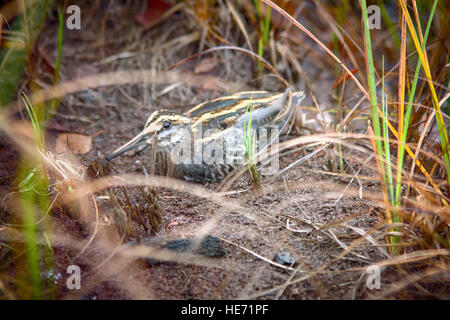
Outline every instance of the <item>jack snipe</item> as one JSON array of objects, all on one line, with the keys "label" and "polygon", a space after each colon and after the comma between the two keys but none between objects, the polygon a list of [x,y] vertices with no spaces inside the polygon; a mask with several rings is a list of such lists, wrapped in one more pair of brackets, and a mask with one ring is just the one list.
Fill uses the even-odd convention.
[{"label": "jack snipe", "polygon": [[[196,106],[188,111],[184,115],[166,110],[159,110],[152,113],[148,119],[141,133],[106,157],[110,160],[133,148],[143,149],[150,145],[152,150],[152,163],[155,174],[167,175],[201,182],[221,180],[236,167],[240,160],[245,159],[246,147],[244,141],[244,135],[248,133],[247,129],[255,130],[253,146],[259,150],[270,146],[280,134],[287,134],[292,126],[295,108],[300,103],[304,96],[303,92],[292,92],[289,88],[283,93],[273,93],[262,91],[242,92],[205,102]],[[268,130],[272,132],[269,137],[262,137],[261,131],[267,134]]]}]

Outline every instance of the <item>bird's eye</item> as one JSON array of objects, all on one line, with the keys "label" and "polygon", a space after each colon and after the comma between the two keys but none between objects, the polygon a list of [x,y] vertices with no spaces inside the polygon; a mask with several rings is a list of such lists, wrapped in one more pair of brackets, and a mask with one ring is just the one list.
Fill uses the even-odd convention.
[{"label": "bird's eye", "polygon": [[163,128],[167,129],[170,128],[171,124],[172,123],[168,121],[164,121],[163,124]]}]

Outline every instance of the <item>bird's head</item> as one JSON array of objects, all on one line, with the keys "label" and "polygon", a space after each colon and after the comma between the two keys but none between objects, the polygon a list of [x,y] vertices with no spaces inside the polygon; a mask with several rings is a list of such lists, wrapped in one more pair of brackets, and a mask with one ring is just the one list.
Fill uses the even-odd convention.
[{"label": "bird's head", "polygon": [[123,153],[132,149],[138,148],[142,150],[149,145],[153,144],[156,140],[158,146],[165,148],[170,147],[180,142],[183,138],[185,134],[184,128],[191,124],[192,120],[190,118],[168,110],[159,110],[152,113],[149,117],[142,131],[127,143],[117,149],[105,158],[110,161]]}]

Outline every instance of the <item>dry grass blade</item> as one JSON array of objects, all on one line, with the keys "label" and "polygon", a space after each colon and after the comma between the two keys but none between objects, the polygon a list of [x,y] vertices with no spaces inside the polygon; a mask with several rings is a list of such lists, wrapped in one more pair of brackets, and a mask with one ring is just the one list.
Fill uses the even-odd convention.
[{"label": "dry grass blade", "polygon": [[227,0],[226,2],[229,9],[231,13],[236,20],[245,38],[251,52],[252,51],[253,53],[253,48],[246,28],[243,19],[233,4],[230,0]]},{"label": "dry grass blade", "polygon": [[[211,81],[211,78],[206,78],[201,75],[190,74],[185,72],[181,73],[175,71],[161,72],[155,72],[155,70],[132,70],[128,71],[120,71],[104,73],[73,80],[62,82],[57,86],[52,88],[35,92],[30,99],[32,104],[36,105],[40,103],[79,92],[91,89],[109,86],[148,82],[160,84],[183,82],[195,87],[203,87],[206,81]],[[228,84],[222,80],[216,79],[215,82],[222,90],[227,91],[236,85],[234,84]],[[7,111],[0,112],[0,120],[7,118]],[[11,107],[8,112],[17,112],[17,108]]]},{"label": "dry grass blade", "polygon": [[226,239],[222,239],[224,238],[220,239],[243,250],[264,261],[272,265],[283,269],[292,271],[295,270],[294,268],[285,266],[275,262],[258,254],[251,250],[239,245],[232,242]]},{"label": "dry grass blade", "polygon": [[99,212],[97,202],[95,199],[95,198],[92,194],[92,200],[94,204],[95,208],[95,215],[96,213],[94,229],[89,239],[83,247],[79,252],[74,258],[74,260],[75,260],[84,253],[91,244],[93,241],[98,232],[99,220]]},{"label": "dry grass blade", "polygon": [[337,56],[312,33],[284,10],[270,0],[261,0],[265,3],[274,9],[286,18],[293,24],[311,38],[315,42],[335,60],[347,73],[352,79],[359,89],[363,92],[365,96],[369,99],[369,95],[365,89],[354,75],[342,62]]},{"label": "dry grass blade", "polygon": [[212,52],[223,50],[233,50],[242,52],[254,59],[261,62],[268,70],[275,74],[276,77],[287,87],[291,87],[290,85],[279,73],[269,62],[255,53],[244,48],[239,47],[235,46],[218,46],[220,47],[215,47],[201,52],[193,55],[181,61],[176,64],[171,66],[169,69],[170,70],[174,69],[196,58]]}]

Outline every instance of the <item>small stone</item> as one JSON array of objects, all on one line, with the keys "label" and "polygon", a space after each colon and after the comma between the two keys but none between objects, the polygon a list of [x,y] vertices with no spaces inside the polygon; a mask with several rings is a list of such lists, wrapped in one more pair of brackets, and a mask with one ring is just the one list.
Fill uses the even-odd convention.
[{"label": "small stone", "polygon": [[296,260],[290,252],[277,252],[273,260],[277,263],[283,265],[288,265],[290,266],[295,264],[296,262]]},{"label": "small stone", "polygon": [[[188,252],[201,255],[208,257],[218,258],[226,255],[226,251],[222,246],[219,238],[213,236],[207,235],[203,239],[198,246],[194,252],[193,248],[194,240],[193,238],[185,238],[169,241],[161,247],[164,249],[170,250],[181,253],[184,252]],[[153,266],[164,262],[162,261],[157,259],[147,258],[146,261],[148,265]],[[173,262],[165,262],[163,263],[168,264],[173,264]]]},{"label": "small stone", "polygon": [[198,246],[197,250],[194,252],[191,247],[194,243],[194,239],[180,239],[167,242],[163,247],[163,248],[174,251],[179,252],[191,252],[195,253],[209,257],[220,257],[225,255],[226,253],[225,249],[223,248],[219,239],[213,236],[207,235],[203,239]]}]

